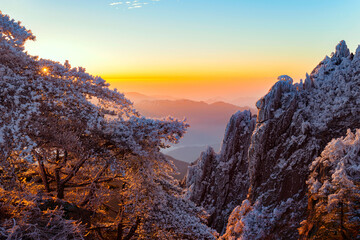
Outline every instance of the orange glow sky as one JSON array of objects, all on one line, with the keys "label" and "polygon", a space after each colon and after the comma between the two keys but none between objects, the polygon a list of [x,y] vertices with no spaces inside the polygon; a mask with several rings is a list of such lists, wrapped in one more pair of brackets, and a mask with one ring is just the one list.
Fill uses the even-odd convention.
[{"label": "orange glow sky", "polygon": [[[261,97],[275,83],[277,76],[287,74],[297,81],[310,71],[327,55],[331,54],[336,44],[342,39],[346,40],[351,51],[355,50],[360,41],[360,1],[356,0],[271,0],[246,1],[242,0],[163,0],[158,1],[146,0],[129,0],[128,3],[112,4],[119,1],[105,0],[65,0],[59,1],[37,0],[0,0],[1,11],[20,21],[37,36],[37,41],[26,44],[26,48],[31,54],[61,62],[69,60],[72,66],[84,66],[92,75],[100,75],[121,92],[137,92],[149,95],[163,95],[200,100],[216,97],[231,99],[242,97]],[[137,2],[141,7],[133,8]]]}]

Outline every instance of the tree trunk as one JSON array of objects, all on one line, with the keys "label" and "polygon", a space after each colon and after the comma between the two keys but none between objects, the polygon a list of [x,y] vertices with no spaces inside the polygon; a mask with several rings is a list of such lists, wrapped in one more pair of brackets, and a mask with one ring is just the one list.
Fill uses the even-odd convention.
[{"label": "tree trunk", "polygon": [[122,219],[121,219],[117,227],[117,239],[115,240],[122,240],[123,230],[123,228]]},{"label": "tree trunk", "polygon": [[349,239],[346,234],[346,228],[344,226],[344,208],[343,204],[344,206],[343,202],[340,202],[340,208],[341,212],[340,217],[340,229],[341,235],[344,240],[348,240]]},{"label": "tree trunk", "polygon": [[[123,222],[124,208],[122,205],[119,212],[118,211],[118,215],[117,217],[121,218],[119,219],[119,223],[117,227],[118,227],[117,230],[117,240],[122,240],[123,230]],[[122,203],[124,202],[122,201],[121,201]]]},{"label": "tree trunk", "polygon": [[57,198],[62,199],[64,199],[64,186],[61,184],[57,186]]},{"label": "tree trunk", "polygon": [[41,177],[46,191],[47,192],[49,193],[50,191],[49,183],[48,180],[45,168],[42,157],[40,156],[38,156],[38,161],[40,172]]},{"label": "tree trunk", "polygon": [[134,235],[140,223],[140,219],[138,216],[135,224],[135,225],[132,226],[129,232],[124,238],[123,240],[130,240]]},{"label": "tree trunk", "polygon": [[57,187],[57,196],[59,199],[63,199],[64,197],[64,185],[61,180],[60,175],[60,171],[61,167],[57,167],[55,170],[55,179]]},{"label": "tree trunk", "polygon": [[[64,183],[62,183],[60,173],[62,167],[60,161],[59,156],[59,152],[57,149],[56,156],[56,162],[58,166],[55,169],[55,178],[56,184],[57,190],[56,188],[57,194],[57,198],[62,199],[64,198]],[[65,151],[64,156],[64,163],[66,162],[67,158],[67,151]]]}]

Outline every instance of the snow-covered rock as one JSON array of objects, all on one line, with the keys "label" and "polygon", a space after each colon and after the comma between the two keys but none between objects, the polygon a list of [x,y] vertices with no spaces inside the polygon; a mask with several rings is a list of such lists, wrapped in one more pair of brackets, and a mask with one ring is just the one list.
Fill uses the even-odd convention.
[{"label": "snow-covered rock", "polygon": [[232,116],[227,126],[220,154],[217,154],[210,148],[201,154],[201,156],[194,165],[189,168],[187,179],[187,186],[188,188],[187,197],[197,204],[203,206],[210,214],[209,225],[221,232],[226,226],[227,219],[233,208],[240,204],[246,197],[249,185],[248,168],[248,148],[250,144],[250,137],[255,127],[255,117],[251,115],[251,111],[239,111]]},{"label": "snow-covered rock", "polygon": [[329,143],[319,157],[314,160],[310,166],[311,173],[307,182],[309,188],[308,215],[306,220],[301,223],[300,235],[300,239],[360,239],[360,141],[360,128],[354,133],[349,130],[345,137],[334,139]]},{"label": "snow-covered rock", "polygon": [[339,58],[347,58],[350,54],[350,52],[347,46],[345,41],[343,40],[336,46],[336,50],[334,54],[334,57]]},{"label": "snow-covered rock", "polygon": [[[252,133],[244,135],[241,141],[233,145],[240,144],[248,154],[243,154],[249,163],[241,165],[249,170],[221,171],[225,175],[218,176],[223,164],[242,164],[243,158],[231,158],[232,154],[228,154],[224,147],[217,161],[212,162],[217,166],[207,167],[215,171],[207,172],[206,176],[210,191],[203,193],[209,199],[215,199],[230,192],[231,197],[227,197],[227,202],[231,202],[232,197],[239,203],[243,195],[248,195],[241,215],[237,209],[238,222],[232,217],[223,239],[232,239],[225,236],[236,236],[242,239],[299,239],[298,229],[301,221],[306,218],[307,200],[307,183],[309,172],[309,166],[331,140],[345,135],[348,129],[354,130],[360,127],[360,54],[358,49],[355,55],[350,53],[344,40],[336,46],[336,51],[329,57],[325,57],[306,78],[304,83],[292,83],[291,78],[281,77],[264,97],[257,102],[258,114],[256,125]],[[195,201],[198,205],[202,205],[213,214],[211,220],[223,216],[221,210],[225,211],[226,207],[217,205],[213,202]],[[222,179],[228,179],[227,186],[237,186],[241,183],[242,188],[227,189],[223,184],[218,185]],[[249,180],[248,184],[230,176],[235,175]],[[216,225],[217,230],[223,232],[223,227]],[[235,229],[239,231],[234,235],[230,234]],[[227,141],[226,146],[233,144]],[[197,189],[194,184],[192,190]],[[250,140],[250,146],[246,145]],[[235,135],[232,139],[237,140]],[[248,189],[244,190],[247,185]]]}]

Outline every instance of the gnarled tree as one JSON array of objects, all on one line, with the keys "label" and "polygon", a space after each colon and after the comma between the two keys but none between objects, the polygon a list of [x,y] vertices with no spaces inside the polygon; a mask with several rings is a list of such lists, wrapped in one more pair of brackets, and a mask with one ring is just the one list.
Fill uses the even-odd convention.
[{"label": "gnarled tree", "polygon": [[[160,120],[144,118],[133,108],[132,103],[116,90],[109,89],[109,85],[101,78],[86,73],[84,67],[72,68],[68,62],[64,64],[31,56],[23,50],[25,41],[35,39],[32,33],[16,22],[0,12],[0,120],[0,186],[6,191],[28,192],[41,195],[58,202],[69,202],[80,208],[91,210],[91,218],[87,223],[87,229],[96,232],[98,238],[110,236],[117,227],[117,239],[129,239],[134,236],[138,238],[178,238],[182,235],[197,239],[202,238],[212,238],[211,231],[201,222],[205,215],[202,211],[179,197],[179,189],[174,185],[169,173],[173,171],[172,164],[161,155],[160,149],[167,147],[167,143],[177,143],[185,132],[188,125],[183,121],[170,118]],[[179,216],[187,220],[182,225],[178,224]]]}]

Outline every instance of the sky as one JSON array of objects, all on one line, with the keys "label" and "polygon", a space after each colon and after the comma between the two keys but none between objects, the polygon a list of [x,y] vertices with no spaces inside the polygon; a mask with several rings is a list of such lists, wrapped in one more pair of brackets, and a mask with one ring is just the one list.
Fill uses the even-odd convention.
[{"label": "sky", "polygon": [[20,21],[37,36],[37,40],[26,44],[27,51],[31,54],[61,62],[69,60],[71,65],[85,67],[91,74],[101,76],[121,92],[137,92],[149,95],[161,95],[198,100],[204,100],[216,97],[231,99],[242,97],[262,97],[276,81],[278,75],[288,74],[297,82],[314,68],[325,56],[331,54],[340,40],[345,40],[353,53],[360,42],[360,0],[190,0],[63,0],[59,1],[39,0],[0,0],[0,10],[16,20]]}]

